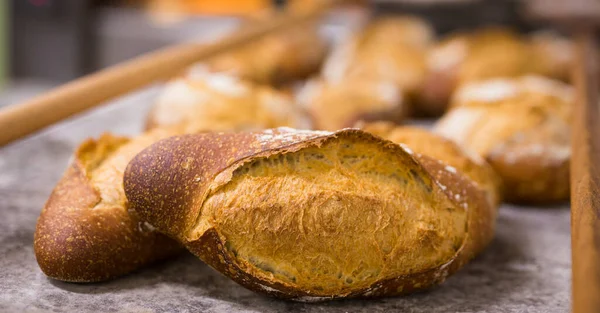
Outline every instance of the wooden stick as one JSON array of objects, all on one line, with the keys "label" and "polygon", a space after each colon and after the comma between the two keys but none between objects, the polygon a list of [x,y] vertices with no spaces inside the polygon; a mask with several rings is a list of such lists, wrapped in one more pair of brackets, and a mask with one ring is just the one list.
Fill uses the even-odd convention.
[{"label": "wooden stick", "polygon": [[259,24],[235,33],[213,44],[186,44],[168,48],[151,53],[81,78],[66,84],[38,97],[17,105],[12,105],[0,110],[0,146],[27,135],[73,115],[94,107],[106,101],[144,86],[158,80],[168,78],[192,64],[249,42],[263,36],[316,18],[323,14],[331,6],[342,1],[328,0],[322,5],[309,12],[282,15],[267,22]]},{"label": "wooden stick", "polygon": [[574,69],[573,77],[577,90],[577,101],[574,112],[571,169],[571,223],[572,257],[572,313],[595,313],[600,312],[600,163],[600,100],[598,88],[598,65],[597,54],[593,31],[589,28],[577,34],[577,63]]}]

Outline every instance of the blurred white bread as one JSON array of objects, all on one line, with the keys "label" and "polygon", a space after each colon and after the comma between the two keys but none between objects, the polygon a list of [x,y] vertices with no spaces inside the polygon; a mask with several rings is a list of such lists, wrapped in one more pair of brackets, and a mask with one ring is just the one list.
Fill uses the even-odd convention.
[{"label": "blurred white bread", "polygon": [[210,72],[204,64],[199,64],[192,67],[182,76],[168,82],[147,117],[147,129],[170,127],[175,126],[184,128],[184,132],[194,132],[208,130],[214,131],[262,129],[283,126],[288,126],[300,128],[309,128],[310,124],[307,118],[295,105],[290,95],[272,88],[244,81],[230,74]]},{"label": "blurred white bread", "polygon": [[468,83],[459,88],[453,96],[451,110],[437,122],[434,128],[436,132],[448,138],[480,155],[488,161],[503,180],[505,198],[509,201],[531,203],[554,202],[568,199],[569,195],[570,125],[571,106],[574,99],[574,92],[571,86],[561,82],[538,76],[524,76],[515,78],[504,78]]}]

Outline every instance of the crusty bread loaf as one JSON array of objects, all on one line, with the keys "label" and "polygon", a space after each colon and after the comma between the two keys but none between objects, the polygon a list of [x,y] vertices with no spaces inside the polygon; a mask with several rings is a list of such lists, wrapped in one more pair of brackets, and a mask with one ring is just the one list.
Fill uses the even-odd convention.
[{"label": "crusty bread loaf", "polygon": [[309,120],[302,111],[296,107],[291,96],[267,86],[263,86],[244,81],[230,74],[211,72],[204,64],[198,64],[189,68],[185,75],[173,80],[166,85],[149,114],[147,118],[146,128],[151,129],[157,127],[170,127],[175,126],[183,128],[184,132],[215,131],[262,129],[283,126],[306,128],[310,126]]},{"label": "crusty bread loaf", "polygon": [[380,82],[359,80],[348,80],[338,83],[315,79],[307,83],[298,95],[298,102],[309,114],[312,119],[313,128],[323,130],[337,130],[351,126],[358,120],[390,120],[396,122],[402,121],[408,113],[408,109],[403,100],[402,92],[396,84],[384,81]]},{"label": "crusty bread loaf", "polygon": [[492,206],[497,206],[500,202],[500,190],[501,184],[500,179],[493,169],[483,158],[476,154],[465,150],[452,141],[432,132],[421,128],[409,126],[398,126],[392,123],[386,122],[379,122],[367,123],[361,122],[355,125],[363,130],[391,141],[400,144],[418,154],[422,154],[447,164],[450,171],[458,171],[465,174],[487,192],[489,201]]},{"label": "crusty bread loaf", "polygon": [[218,55],[206,63],[212,70],[228,72],[241,78],[261,84],[268,84],[279,85],[308,77],[318,71],[327,51],[327,42],[318,34],[318,24],[306,25],[304,24],[300,27],[296,27],[285,32],[269,35],[230,52]]},{"label": "crusty bread loaf", "polygon": [[323,79],[329,82],[339,83],[348,79],[362,81],[372,80],[376,82],[382,82],[395,83],[410,99],[421,89],[426,73],[426,51],[433,41],[433,29],[425,20],[409,16],[401,16],[376,19],[360,31],[348,38],[339,45],[335,47],[324,63],[322,74]]},{"label": "crusty bread loaf", "polygon": [[437,108],[443,112],[446,108],[453,91],[465,83],[501,77],[515,77],[528,74],[540,75],[562,79],[567,79],[569,66],[572,60],[572,52],[569,43],[557,35],[551,35],[539,33],[529,37],[523,36],[509,29],[503,28],[484,28],[470,33],[461,33],[453,34],[440,42],[430,50],[427,59],[427,76],[422,95],[423,101]]},{"label": "crusty bread loaf", "polygon": [[574,99],[573,89],[566,84],[540,77],[526,76],[512,79],[496,79],[464,85],[455,94],[452,101],[452,109],[434,127],[436,132],[481,155],[489,162],[503,180],[505,198],[509,201],[531,203],[553,202],[569,199],[570,121],[571,104]]},{"label": "crusty bread loaf", "polygon": [[124,177],[125,192],[132,209],[162,232],[176,238],[192,252],[214,268],[247,288],[273,296],[303,301],[319,301],[338,298],[390,296],[421,290],[440,283],[484,248],[493,236],[496,208],[486,200],[486,193],[460,172],[446,170],[448,165],[422,155],[414,156],[399,145],[359,130],[348,129],[335,132],[301,131],[283,128],[258,132],[232,133],[209,133],[174,137],[160,141],[138,154],[129,164]]},{"label": "crusty bread loaf", "polygon": [[147,120],[148,132],[130,140],[106,135],[96,141],[90,140],[81,145],[75,154],[74,161],[56,187],[42,212],[38,222],[35,238],[35,252],[41,269],[50,277],[66,281],[83,282],[102,281],[125,274],[151,262],[171,256],[182,248],[177,243],[155,232],[153,228],[128,209],[122,186],[123,173],[127,164],[138,152],[159,139],[178,134],[208,131],[225,131],[251,129],[260,129],[282,125],[305,126],[309,125],[305,117],[294,106],[291,97],[268,87],[263,87],[242,81],[229,75],[208,72],[202,64],[190,69],[186,76],[169,83]]},{"label": "crusty bread loaf", "polygon": [[137,153],[157,140],[177,133],[166,130],[157,130],[133,139],[104,135],[97,140],[88,140],[78,148],[68,169],[53,191],[39,217],[34,238],[34,250],[39,266],[45,274],[54,279],[73,282],[93,282],[107,280],[130,272],[152,262],[166,258],[182,250],[181,246],[174,241],[155,231],[153,227],[142,220],[132,211],[128,210],[122,184],[123,173],[127,164]]}]

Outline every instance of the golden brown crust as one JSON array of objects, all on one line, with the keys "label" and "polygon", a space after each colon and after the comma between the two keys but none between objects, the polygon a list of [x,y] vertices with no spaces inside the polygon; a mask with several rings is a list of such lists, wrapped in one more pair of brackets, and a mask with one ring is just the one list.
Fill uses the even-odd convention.
[{"label": "golden brown crust", "polygon": [[[463,174],[445,170],[446,165],[425,156],[411,156],[398,145],[358,130],[344,130],[333,133],[283,130],[279,129],[256,133],[201,134],[175,137],[158,142],[137,155],[128,166],[124,179],[125,192],[132,208],[160,230],[177,238],[191,251],[217,270],[250,289],[278,297],[304,301],[319,301],[336,298],[389,296],[420,290],[442,282],[450,274],[462,267],[466,262],[483,249],[493,236],[495,208],[488,203],[485,193]],[[232,181],[234,175],[244,178],[244,174],[234,174],[235,170],[252,165],[254,161],[282,155],[293,155],[307,149],[318,149],[337,142],[341,144],[355,142],[378,146],[373,158],[377,159],[377,153],[390,154],[406,163],[407,167],[425,175],[417,180],[422,182],[431,181],[430,189],[449,206],[448,210],[465,213],[464,238],[454,254],[447,259],[438,260],[438,265],[397,276],[383,278],[364,288],[352,288],[352,283],[341,292],[333,293],[312,289],[274,278],[269,279],[248,268],[232,249],[233,239],[225,239],[222,232],[224,225],[206,219],[207,212],[202,211],[208,196]],[[311,233],[297,240],[309,240]],[[348,254],[350,258],[361,258],[358,254]],[[253,236],[253,229],[248,229],[248,236]],[[245,196],[261,197],[260,193]],[[261,219],[258,211],[254,218]],[[271,199],[263,199],[267,205]],[[289,232],[294,229],[287,229],[282,234]]]},{"label": "golden brown crust", "polygon": [[451,167],[451,171],[455,169],[465,174],[488,193],[491,204],[495,206],[499,204],[501,200],[500,193],[501,187],[501,183],[500,179],[493,169],[487,162],[477,155],[466,151],[454,142],[434,133],[421,128],[408,126],[398,126],[391,123],[383,122],[375,122],[373,123],[358,123],[357,127],[388,140],[404,145],[413,151],[418,154],[422,154],[445,163]]},{"label": "golden brown crust", "polygon": [[336,130],[352,126],[357,120],[387,120],[399,123],[408,115],[408,109],[403,100],[402,91],[394,84],[382,81],[382,82],[358,80],[348,80],[338,83],[334,83],[323,80],[314,80],[308,82],[298,96],[298,101],[307,111],[312,118],[313,129]]},{"label": "golden brown crust", "polygon": [[436,132],[477,153],[487,160],[503,180],[505,199],[512,202],[531,203],[546,203],[566,200],[569,196],[569,174],[568,165],[570,157],[570,108],[573,97],[571,87],[562,83],[539,77],[525,76],[512,79],[497,79],[468,84],[460,88],[453,97],[453,107],[435,126]]},{"label": "golden brown crust", "polygon": [[[139,219],[135,212],[128,211],[118,194],[113,198],[115,190],[123,187],[103,189],[101,182],[96,181],[99,174],[120,181],[126,162],[139,150],[150,144],[153,140],[138,142],[120,137],[115,137],[107,134],[96,140],[88,140],[79,147],[70,166],[53,191],[39,217],[34,238],[34,250],[39,266],[46,275],[55,279],[73,282],[91,282],[102,281],[126,274],[148,264],[169,257],[182,250],[177,243],[158,233],[150,226]],[[109,161],[117,168],[121,166],[120,175],[112,173],[112,169],[102,169],[107,160],[120,154],[126,159],[125,163],[117,161]],[[123,149],[131,150],[128,156],[123,154]],[[154,135],[161,138],[165,135]],[[103,179],[107,183],[112,183]]]},{"label": "golden brown crust", "polygon": [[556,35],[538,34],[528,38],[517,33],[510,29],[493,27],[481,29],[474,32],[453,34],[440,42],[430,50],[427,62],[428,73],[421,95],[424,105],[434,108],[436,113],[442,113],[447,107],[453,91],[466,83],[501,77],[515,77],[528,74],[535,75],[541,75],[557,79],[566,79],[569,65],[572,61],[572,52],[568,42]]},{"label": "golden brown crust", "polygon": [[[232,133],[206,133],[198,135],[183,135],[160,141],[139,153],[127,167],[125,174],[124,185],[127,198],[144,220],[157,220],[151,224],[173,237],[181,237],[193,224],[200,208],[193,203],[197,194],[204,195],[207,191],[208,185],[218,173],[224,170],[234,162],[283,145],[285,143],[292,144],[299,140],[329,135],[329,132],[302,131],[288,136],[278,136],[278,131],[267,130],[259,136],[252,132]],[[170,203],[161,203],[162,194],[169,195]],[[176,177],[171,177],[167,168],[171,167],[178,172]],[[153,175],[152,179],[145,180],[146,175]],[[160,218],[156,218],[155,214],[161,214]],[[278,128],[284,132],[287,128]],[[159,173],[155,177],[152,173]]]},{"label": "golden brown crust", "polygon": [[395,84],[402,92],[406,102],[411,105],[415,104],[412,111],[418,112],[421,108],[415,102],[424,82],[426,75],[426,51],[433,42],[433,29],[425,20],[410,16],[377,18],[362,30],[350,37],[335,48],[324,63],[322,74],[323,79],[330,83],[342,83],[348,80],[355,81],[373,81],[379,83]]},{"label": "golden brown crust", "polygon": [[431,26],[421,19],[409,16],[389,18],[381,18],[373,21],[362,30],[354,35],[334,49],[326,61],[323,71],[324,80],[336,82],[342,81],[348,78],[355,78],[380,81],[386,81],[397,84],[399,88],[411,93],[419,88],[425,73],[425,51],[432,42],[433,38]]},{"label": "golden brown crust", "polygon": [[208,61],[207,64],[212,70],[228,72],[243,79],[261,84],[279,85],[306,78],[318,71],[325,55],[327,48],[325,41],[319,36],[317,24],[313,25],[306,25],[278,34],[270,35],[229,53],[222,54]]},{"label": "golden brown crust", "polygon": [[[510,138],[490,152],[487,158],[502,179],[505,185],[511,187],[504,190],[504,196],[509,201],[533,204],[555,203],[569,199],[570,193],[570,148],[569,144],[570,130],[566,124],[555,119],[547,119],[543,124],[537,125],[531,129],[525,130]],[[554,124],[559,125],[560,129],[551,130],[547,128],[554,128]]]}]

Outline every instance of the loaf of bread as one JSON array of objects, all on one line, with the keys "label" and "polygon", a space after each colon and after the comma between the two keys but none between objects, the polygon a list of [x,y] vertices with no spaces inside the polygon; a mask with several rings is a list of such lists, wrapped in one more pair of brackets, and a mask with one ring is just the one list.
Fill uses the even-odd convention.
[{"label": "loaf of bread", "polygon": [[574,99],[573,90],[569,85],[542,77],[525,76],[512,79],[495,79],[467,84],[458,89],[452,100],[452,108],[435,126],[435,131],[485,158],[497,172],[503,181],[505,199],[512,202],[535,203],[552,202],[566,200],[569,196],[570,124],[571,105]]},{"label": "loaf of bread", "polygon": [[158,140],[178,133],[174,131],[159,129],[133,139],[104,135],[97,140],[88,140],[78,148],[68,169],[53,191],[39,217],[34,237],[34,251],[39,266],[46,275],[57,280],[76,282],[94,282],[106,280],[128,273],[148,264],[169,257],[183,250],[178,243],[155,231],[153,226],[145,222],[134,212],[129,210],[122,186],[123,173],[127,164],[138,152]]},{"label": "loaf of bread", "polygon": [[496,210],[486,199],[486,193],[465,175],[449,169],[446,164],[423,155],[413,155],[399,145],[359,130],[348,129],[335,132],[307,131],[279,128],[260,132],[210,133],[172,137],[158,142],[140,153],[129,163],[124,176],[125,193],[132,209],[162,232],[177,239],[193,253],[217,270],[247,288],[273,296],[301,301],[319,301],[338,298],[392,296],[425,289],[442,282],[482,250],[493,238]]},{"label": "loaf of bread", "polygon": [[405,16],[401,17],[391,17],[375,19],[361,31],[349,37],[334,49],[325,62],[322,73],[322,77],[329,82],[339,83],[349,79],[366,81],[371,80],[378,82],[384,81],[395,84],[406,94],[409,99],[416,95],[422,87],[426,73],[426,51],[433,41],[433,31],[430,25],[423,20],[415,17]]},{"label": "loaf of bread", "polygon": [[398,126],[392,123],[386,122],[376,122],[368,123],[360,122],[355,125],[363,130],[391,141],[399,144],[417,154],[422,154],[447,164],[448,166],[447,170],[461,172],[467,176],[487,192],[490,205],[497,206],[500,202],[500,194],[501,184],[500,179],[489,164],[481,157],[476,154],[468,152],[452,141],[422,128],[410,126]]},{"label": "loaf of bread", "polygon": [[238,129],[262,129],[283,126],[306,128],[310,126],[309,120],[295,105],[291,95],[276,90],[270,87],[251,83],[228,74],[212,72],[203,64],[193,66],[181,77],[174,79],[166,85],[148,116],[147,121],[147,129],[176,126],[185,128],[185,132],[193,132],[209,130],[214,131]]},{"label": "loaf of bread", "polygon": [[402,92],[396,84],[385,81],[380,82],[355,79],[338,83],[315,79],[307,83],[298,95],[298,102],[309,114],[312,119],[313,128],[323,130],[337,130],[351,126],[358,120],[387,120],[398,122],[402,121],[408,113],[408,109],[403,100]]},{"label": "loaf of bread", "polygon": [[269,35],[230,52],[218,55],[206,63],[213,71],[224,71],[239,77],[256,83],[278,85],[306,78],[318,72],[327,52],[327,44],[319,33],[317,24],[303,25],[287,31]]},{"label": "loaf of bread", "polygon": [[485,28],[469,33],[460,33],[454,34],[443,40],[430,50],[427,59],[427,76],[422,93],[423,101],[438,108],[441,112],[445,110],[452,93],[464,83],[504,77],[516,77],[528,74],[547,76],[553,78],[566,79],[569,71],[569,66],[572,61],[572,53],[570,45],[566,40],[556,35],[545,33],[538,33],[529,38],[505,28]]},{"label": "loaf of bread", "polygon": [[411,100],[420,88],[426,73],[425,62],[426,50],[433,40],[433,32],[429,24],[419,18],[408,16],[401,17],[384,17],[373,20],[365,28],[343,40],[330,54],[324,64],[321,77],[308,83],[299,95],[298,102],[307,110],[313,121],[313,128],[324,130],[338,130],[352,125],[359,120],[389,120],[398,123],[410,113]]}]

